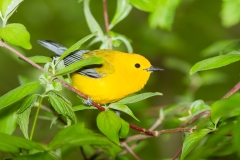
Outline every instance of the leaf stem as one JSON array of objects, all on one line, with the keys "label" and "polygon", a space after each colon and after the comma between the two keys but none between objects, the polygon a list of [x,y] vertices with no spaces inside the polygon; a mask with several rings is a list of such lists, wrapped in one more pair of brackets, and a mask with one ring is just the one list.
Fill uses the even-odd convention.
[{"label": "leaf stem", "polygon": [[31,131],[30,138],[31,141],[35,130],[37,119],[38,119],[39,111],[40,110],[43,98],[42,96],[39,101],[39,102],[35,116],[33,124]]}]

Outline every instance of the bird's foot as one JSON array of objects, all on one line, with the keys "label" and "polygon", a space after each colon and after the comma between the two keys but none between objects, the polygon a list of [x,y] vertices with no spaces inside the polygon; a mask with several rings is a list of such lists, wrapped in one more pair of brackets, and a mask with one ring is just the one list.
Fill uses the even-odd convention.
[{"label": "bird's foot", "polygon": [[84,100],[82,101],[84,105],[89,106],[91,106],[93,101],[92,100],[89,96],[87,100]]}]

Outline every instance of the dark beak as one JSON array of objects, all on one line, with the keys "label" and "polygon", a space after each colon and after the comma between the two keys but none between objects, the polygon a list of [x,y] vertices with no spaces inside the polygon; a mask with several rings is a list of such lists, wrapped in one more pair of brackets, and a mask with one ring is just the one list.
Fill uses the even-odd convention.
[{"label": "dark beak", "polygon": [[158,71],[162,71],[164,70],[158,67],[152,66],[151,67],[146,69],[147,71],[152,72]]}]

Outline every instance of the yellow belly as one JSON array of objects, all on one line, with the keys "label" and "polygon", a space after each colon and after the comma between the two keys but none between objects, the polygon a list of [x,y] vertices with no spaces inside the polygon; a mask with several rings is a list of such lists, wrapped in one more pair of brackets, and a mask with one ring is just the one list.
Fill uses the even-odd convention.
[{"label": "yellow belly", "polygon": [[118,79],[118,77],[109,76],[102,78],[92,78],[78,74],[73,74],[72,77],[73,86],[78,90],[88,96],[94,101],[100,104],[107,104],[118,100],[128,95],[138,91],[143,88],[144,84],[142,85],[134,85],[138,83],[136,83],[132,84],[132,83],[122,79]]}]

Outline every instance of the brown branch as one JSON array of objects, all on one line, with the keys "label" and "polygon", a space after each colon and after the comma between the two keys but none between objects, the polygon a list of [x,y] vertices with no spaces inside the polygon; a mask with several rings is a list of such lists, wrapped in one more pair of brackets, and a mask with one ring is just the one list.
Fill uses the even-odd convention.
[{"label": "brown branch", "polygon": [[177,152],[173,158],[171,159],[173,160],[177,159],[177,157],[181,154],[182,150],[182,146]]},{"label": "brown branch", "polygon": [[131,128],[140,132],[144,133],[148,135],[155,136],[157,136],[157,132],[155,131],[150,131],[143,128],[141,128],[132,124],[130,124],[130,128]]},{"label": "brown branch", "polygon": [[112,46],[112,42],[111,38],[109,34],[110,29],[109,28],[108,14],[107,7],[107,2],[106,1],[108,0],[103,0],[103,8],[104,16],[105,26],[109,41],[109,45],[110,49],[114,48]]},{"label": "brown branch", "polygon": [[[164,118],[160,113],[159,119],[158,117],[157,121],[147,130],[151,131],[155,130],[162,122]],[[133,150],[136,148],[141,141],[143,139],[139,139],[141,140],[136,141],[130,148]],[[121,152],[122,155],[126,154],[128,151],[129,150],[125,150]],[[153,136],[148,136],[151,137]]]},{"label": "brown branch", "polygon": [[228,93],[223,96],[223,99],[227,98],[236,92],[240,89],[240,82],[238,82]]},{"label": "brown branch", "polygon": [[206,115],[205,119],[208,119],[206,118],[210,117],[210,110],[205,110],[207,111],[204,111],[198,114],[191,119],[189,121],[184,124],[180,126],[179,127],[179,128],[183,128],[191,124],[198,119],[204,115]]},{"label": "brown branch", "polygon": [[33,66],[42,71],[44,71],[44,68],[38,65],[26,57],[24,56],[20,53],[14,49],[7,45],[7,44],[0,40],[0,46],[4,47],[9,50],[15,54],[19,57],[21,58],[32,65]]},{"label": "brown branch", "polygon": [[[156,131],[154,131],[155,135],[155,136],[159,136],[164,134],[173,133],[188,132],[192,132],[195,130],[192,128],[173,128],[175,129],[171,129]],[[124,142],[126,143],[139,140],[146,139],[152,137],[152,135],[148,135],[138,134],[139,135],[135,135],[127,138]]]}]

